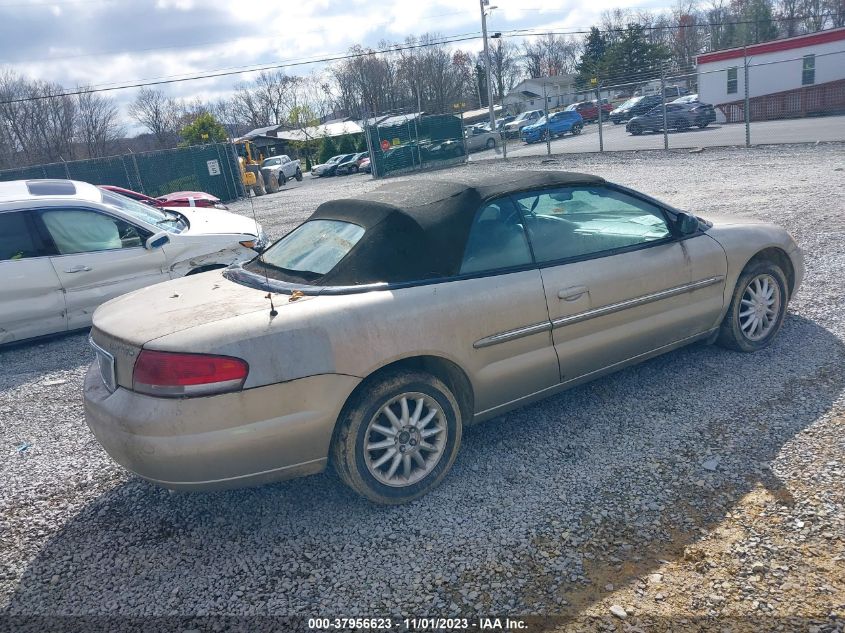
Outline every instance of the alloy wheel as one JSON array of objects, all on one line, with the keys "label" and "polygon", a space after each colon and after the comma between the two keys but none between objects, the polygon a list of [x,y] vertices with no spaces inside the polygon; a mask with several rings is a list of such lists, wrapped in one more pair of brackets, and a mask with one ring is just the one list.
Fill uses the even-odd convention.
[{"label": "alloy wheel", "polygon": [[776,280],[769,274],[762,274],[751,278],[743,293],[738,316],[740,328],[744,336],[752,341],[757,341],[766,337],[777,324],[781,301],[781,295],[780,288]]},{"label": "alloy wheel", "polygon": [[433,397],[418,391],[396,396],[381,407],[369,422],[364,440],[364,460],[370,474],[381,483],[393,487],[402,487],[412,485],[427,476],[437,465],[444,453],[447,442],[447,421],[443,409]]}]

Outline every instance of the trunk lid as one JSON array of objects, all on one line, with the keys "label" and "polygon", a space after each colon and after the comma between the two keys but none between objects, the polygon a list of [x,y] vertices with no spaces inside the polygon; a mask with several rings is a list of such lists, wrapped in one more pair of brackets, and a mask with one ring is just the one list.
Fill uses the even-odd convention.
[{"label": "trunk lid", "polygon": [[189,228],[183,235],[190,235],[229,234],[257,236],[259,232],[255,221],[251,218],[235,214],[228,211],[203,207],[174,207],[172,211],[182,215],[188,220]]},{"label": "trunk lid", "polygon": [[[271,310],[267,292],[230,281],[224,278],[220,269],[158,284],[129,293],[105,303],[96,310],[93,319],[94,328],[99,332],[130,345],[139,348],[155,339],[197,326],[258,311]],[[281,311],[290,304],[285,297],[274,297],[276,309]],[[307,301],[313,297],[303,297],[299,302]]]}]

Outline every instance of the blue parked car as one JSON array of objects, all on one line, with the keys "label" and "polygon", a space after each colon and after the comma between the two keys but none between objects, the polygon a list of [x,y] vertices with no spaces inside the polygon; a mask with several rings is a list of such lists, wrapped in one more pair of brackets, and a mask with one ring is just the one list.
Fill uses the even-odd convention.
[{"label": "blue parked car", "polygon": [[578,112],[574,111],[562,111],[551,114],[547,126],[545,117],[540,118],[536,123],[526,126],[522,130],[522,139],[527,143],[532,143],[546,140],[547,133],[553,138],[560,136],[568,132],[577,135],[581,133],[584,124],[581,116]]}]

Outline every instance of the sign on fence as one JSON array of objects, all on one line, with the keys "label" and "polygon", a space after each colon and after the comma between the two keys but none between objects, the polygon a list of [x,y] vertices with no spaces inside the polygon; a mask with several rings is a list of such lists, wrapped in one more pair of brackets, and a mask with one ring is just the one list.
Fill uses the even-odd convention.
[{"label": "sign on fence", "polygon": [[216,176],[221,174],[221,170],[220,165],[218,160],[214,159],[215,160],[208,160],[207,163],[208,172],[210,176]]}]

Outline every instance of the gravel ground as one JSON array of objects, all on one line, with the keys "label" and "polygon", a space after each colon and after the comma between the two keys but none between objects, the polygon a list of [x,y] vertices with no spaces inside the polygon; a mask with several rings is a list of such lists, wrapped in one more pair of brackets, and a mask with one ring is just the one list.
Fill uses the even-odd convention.
[{"label": "gravel ground", "polygon": [[[211,621],[190,618],[215,615],[426,616],[537,614],[560,617],[534,622],[536,630],[842,630],[845,620],[845,388],[845,145],[803,146],[570,156],[543,165],[539,159],[472,164],[448,174],[536,167],[593,172],[697,212],[739,213],[773,220],[789,230],[806,252],[808,275],[774,346],[749,356],[699,344],[680,350],[468,430],[453,472],[434,493],[406,507],[377,507],[349,494],[333,474],[325,474],[255,489],[211,494],[170,494],[125,473],[110,461],[84,425],[80,394],[89,355],[83,333],[0,352],[0,606],[0,629],[23,625],[9,615],[183,616],[179,630],[202,629]],[[290,184],[284,191],[255,200],[255,214],[275,238],[306,217],[317,203],[374,187],[364,175]],[[250,212],[250,203],[238,203],[237,212]]]}]

